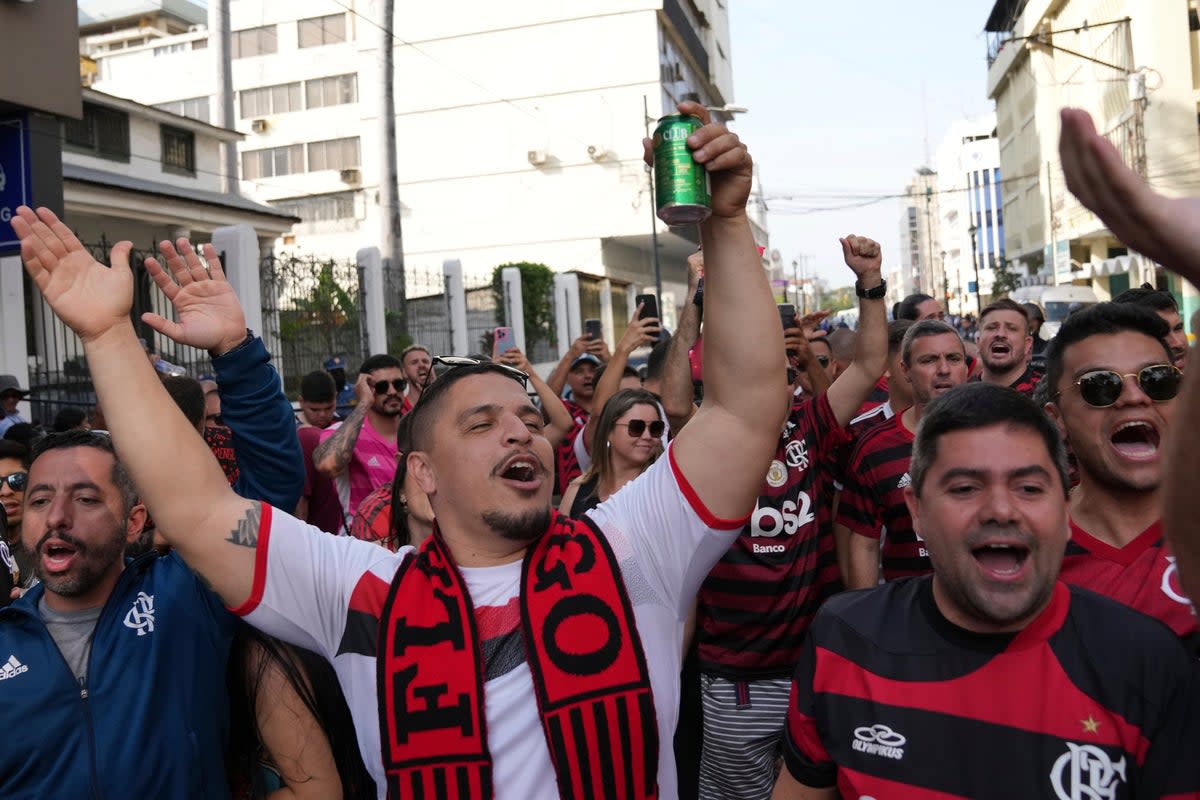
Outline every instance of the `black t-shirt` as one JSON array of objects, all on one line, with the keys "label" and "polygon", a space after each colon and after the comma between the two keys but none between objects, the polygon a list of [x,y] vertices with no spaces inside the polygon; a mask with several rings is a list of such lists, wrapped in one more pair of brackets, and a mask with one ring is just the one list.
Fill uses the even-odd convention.
[{"label": "black t-shirt", "polygon": [[979,635],[957,628],[943,617],[932,598],[932,577],[902,579],[871,590],[844,593],[826,603],[814,622],[796,672],[788,713],[785,758],[789,771],[803,785],[838,788],[844,797],[909,798],[1191,798],[1200,797],[1200,722],[1196,666],[1171,631],[1158,622],[1087,590],[1056,584],[1050,605],[1019,634]]}]

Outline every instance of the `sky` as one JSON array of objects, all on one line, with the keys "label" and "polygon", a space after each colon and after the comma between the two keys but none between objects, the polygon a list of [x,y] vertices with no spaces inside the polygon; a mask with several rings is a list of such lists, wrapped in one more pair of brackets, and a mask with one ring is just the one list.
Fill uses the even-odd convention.
[{"label": "sky", "polygon": [[986,94],[986,40],[982,30],[995,0],[840,0],[729,0],[734,94],[729,103],[749,108],[733,125],[758,165],[762,190],[766,197],[771,248],[779,250],[789,277],[792,261],[802,254],[809,256],[808,270],[824,278],[832,289],[853,282],[842,260],[837,238],[851,233],[873,237],[882,245],[886,271],[889,258],[897,258],[900,248],[900,205],[894,198],[858,209],[804,213],[795,212],[860,202],[845,195],[882,195],[902,193],[919,165],[926,163],[926,130],[931,159],[952,121],[977,116],[994,109]]}]

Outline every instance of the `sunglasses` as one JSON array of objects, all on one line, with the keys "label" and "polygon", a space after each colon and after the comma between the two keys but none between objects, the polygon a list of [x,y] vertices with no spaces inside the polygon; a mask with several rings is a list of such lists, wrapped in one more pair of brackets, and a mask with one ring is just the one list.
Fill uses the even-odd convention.
[{"label": "sunglasses", "polygon": [[393,387],[397,393],[402,394],[407,386],[405,379],[399,378],[391,380],[379,380],[374,383],[373,388],[375,394],[380,395],[387,394],[389,386]]},{"label": "sunglasses", "polygon": [[1182,376],[1180,369],[1168,364],[1156,364],[1145,367],[1136,373],[1122,374],[1112,370],[1095,370],[1086,373],[1073,383],[1078,387],[1081,398],[1091,406],[1099,408],[1109,407],[1115,404],[1123,391],[1125,378],[1135,377],[1142,392],[1155,402],[1165,402],[1174,398],[1178,393]]},{"label": "sunglasses", "polygon": [[662,420],[657,420],[647,423],[647,421],[639,419],[635,419],[625,423],[615,423],[616,425],[627,427],[629,435],[633,438],[639,438],[648,428],[652,438],[660,438],[665,431],[665,424]]},{"label": "sunglasses", "polygon": [[0,476],[0,485],[7,484],[13,492],[18,492],[23,491],[27,485],[27,472],[15,472],[4,476]]},{"label": "sunglasses", "polygon": [[479,366],[487,368],[492,371],[497,372],[518,381],[524,388],[528,389],[528,376],[525,372],[510,366],[492,361],[488,361],[465,357],[443,356],[437,356],[432,359],[434,364],[442,365],[451,369],[455,368]]}]

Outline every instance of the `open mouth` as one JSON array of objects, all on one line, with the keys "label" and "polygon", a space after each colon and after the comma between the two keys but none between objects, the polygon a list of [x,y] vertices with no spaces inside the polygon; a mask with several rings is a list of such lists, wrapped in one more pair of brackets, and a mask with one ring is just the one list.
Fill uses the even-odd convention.
[{"label": "open mouth", "polygon": [[1122,457],[1133,460],[1146,460],[1154,458],[1158,452],[1161,438],[1157,429],[1149,423],[1141,420],[1137,420],[1124,423],[1116,428],[1110,436],[1110,441],[1113,447]]},{"label": "open mouth", "polygon": [[75,547],[60,540],[54,540],[45,545],[42,552],[43,565],[51,572],[60,572],[67,568],[78,552]]},{"label": "open mouth", "polygon": [[537,488],[545,471],[539,461],[533,456],[524,455],[514,457],[501,466],[497,474],[501,479],[519,484],[523,488]]},{"label": "open mouth", "polygon": [[1006,356],[1012,353],[1012,347],[1007,342],[996,342],[991,345],[989,349],[990,354],[994,356]]},{"label": "open mouth", "polygon": [[1029,549],[1017,544],[993,543],[972,550],[972,554],[983,570],[991,576],[998,579],[1009,579],[1017,577],[1021,572],[1030,554]]}]

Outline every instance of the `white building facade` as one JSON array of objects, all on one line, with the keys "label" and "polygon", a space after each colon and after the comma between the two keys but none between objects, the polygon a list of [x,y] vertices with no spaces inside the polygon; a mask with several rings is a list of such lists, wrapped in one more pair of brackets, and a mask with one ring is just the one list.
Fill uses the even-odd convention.
[{"label": "white building facade", "polygon": [[1003,229],[1002,182],[994,113],[976,119],[955,121],[950,127],[936,155],[937,175],[939,257],[944,269],[944,280],[948,285],[947,312],[957,315],[976,313],[991,300],[995,266],[1006,258]]},{"label": "white building facade", "polygon": [[1159,190],[1169,194],[1195,194],[1200,187],[1200,137],[1196,126],[1200,103],[1200,23],[1195,0],[996,0],[985,27],[989,34],[987,86],[996,104],[997,129],[1004,182],[1003,205],[1007,254],[1033,282],[1088,285],[1103,299],[1146,280],[1175,293],[1186,318],[1199,304],[1194,291],[1141,256],[1130,252],[1066,190],[1058,157],[1059,109],[1070,105],[1090,111],[1098,129],[1114,143],[1131,166]]},{"label": "white building facade", "polygon": [[[655,219],[640,143],[647,126],[690,93],[709,106],[726,106],[733,98],[727,9],[721,0],[580,0],[568,4],[545,1],[501,5],[474,0],[452,4],[398,4],[389,45],[394,48],[399,189],[406,266],[436,269],[447,259],[459,259],[466,274],[487,275],[500,263],[527,261],[644,286],[653,284],[656,232],[664,289],[682,300],[686,278],[685,256],[695,247],[695,231],[672,230]],[[379,121],[381,56],[380,2],[368,0],[348,10],[330,0],[234,0],[231,5],[237,128],[246,138],[238,147],[243,191],[303,220],[279,243],[284,249],[343,257],[380,242],[384,221],[377,202],[384,155]],[[219,89],[207,29],[199,27],[132,47],[88,52],[97,64],[96,87],[186,114],[203,114],[215,107]],[[759,244],[766,245],[765,223],[758,219]]]}]

